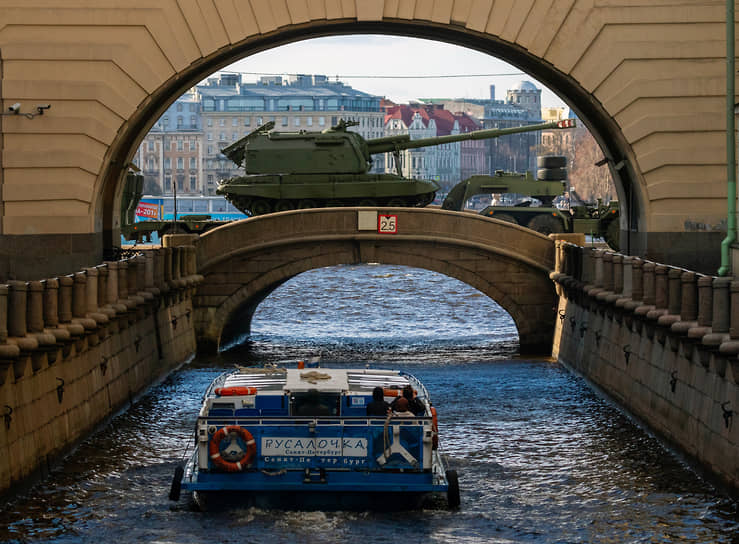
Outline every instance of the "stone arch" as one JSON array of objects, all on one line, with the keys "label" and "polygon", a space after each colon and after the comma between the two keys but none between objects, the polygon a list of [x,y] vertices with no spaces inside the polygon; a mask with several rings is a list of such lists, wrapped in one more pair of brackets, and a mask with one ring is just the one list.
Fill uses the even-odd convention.
[{"label": "stone arch", "polygon": [[629,253],[705,271],[716,261],[725,218],[725,42],[720,38],[726,20],[723,1],[613,3],[560,0],[553,2],[496,2],[492,0],[265,0],[184,2],[75,3],[52,9],[43,0],[29,0],[7,12],[0,24],[0,91],[5,107],[17,102],[32,110],[35,103],[50,103],[53,108],[33,121],[22,115],[0,117],[3,144],[0,270],[21,277],[63,273],[99,262],[105,246],[115,246],[122,174],[139,141],[168,104],[199,78],[254,52],[310,37],[362,33],[403,34],[455,43],[498,56],[528,72],[560,94],[588,124],[601,144],[617,184],[622,213],[622,248]]},{"label": "stone arch", "polygon": [[[346,21],[288,25],[268,35],[246,39],[218,50],[166,81],[152,93],[126,125],[109,150],[110,159],[102,175],[103,183],[102,215],[104,224],[112,227],[106,231],[112,233],[117,208],[109,205],[115,202],[124,173],[123,165],[128,164],[138,144],[154,122],[183,92],[206,76],[240,59],[260,51],[295,41],[324,36],[348,34],[383,34],[415,37],[445,42],[470,48],[502,59],[532,75],[560,96],[589,128],[601,147],[610,167],[622,208],[622,227],[629,224],[634,228],[645,225],[648,202],[640,172],[632,167],[637,163],[634,152],[617,122],[596,97],[586,89],[572,76],[517,44],[494,35],[446,24],[398,19],[387,19],[380,21]],[[641,243],[627,237],[624,249],[630,254],[631,244]],[[627,168],[613,168],[619,164],[627,165]]]},{"label": "stone arch", "polygon": [[[494,300],[510,314],[519,332],[521,351],[529,353],[550,353],[554,319],[554,287],[547,274],[553,265],[553,242],[549,239],[517,226],[473,215],[434,210],[419,210],[398,211],[398,223],[406,234],[401,237],[364,234],[356,229],[357,208],[288,212],[247,220],[208,233],[202,237],[198,251],[199,272],[206,278],[195,297],[196,327],[200,351],[213,351],[218,348],[225,327],[236,315],[242,323],[249,322],[258,304],[282,283],[303,272],[328,266],[374,262],[403,265],[435,271],[466,283]],[[303,220],[299,228],[303,238],[290,235],[296,217]],[[455,238],[441,235],[448,228],[454,230]],[[258,240],[253,244],[244,244],[244,240]]]}]

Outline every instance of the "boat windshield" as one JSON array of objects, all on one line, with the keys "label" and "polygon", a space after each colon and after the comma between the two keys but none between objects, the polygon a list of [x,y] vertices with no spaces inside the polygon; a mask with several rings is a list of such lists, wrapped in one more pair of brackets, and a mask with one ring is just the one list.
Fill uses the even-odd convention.
[{"label": "boat windshield", "polygon": [[291,394],[290,405],[291,416],[339,416],[340,394],[336,392],[320,392],[314,389],[304,392],[295,392]]}]

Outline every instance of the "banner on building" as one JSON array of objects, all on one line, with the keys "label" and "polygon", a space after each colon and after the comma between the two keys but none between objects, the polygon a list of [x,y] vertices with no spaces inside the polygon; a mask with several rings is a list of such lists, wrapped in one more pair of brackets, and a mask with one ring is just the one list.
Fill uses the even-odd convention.
[{"label": "banner on building", "polygon": [[159,211],[161,207],[155,203],[144,202],[140,202],[136,209],[136,216],[147,219],[159,219],[160,217]]}]

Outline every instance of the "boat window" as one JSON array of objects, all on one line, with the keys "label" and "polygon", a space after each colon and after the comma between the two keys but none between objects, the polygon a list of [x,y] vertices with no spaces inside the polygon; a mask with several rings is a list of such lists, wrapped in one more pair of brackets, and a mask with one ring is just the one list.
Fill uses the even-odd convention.
[{"label": "boat window", "polygon": [[335,416],[339,414],[339,405],[340,397],[338,393],[326,392],[319,392],[316,390],[311,390],[306,392],[296,392],[291,395],[290,404],[290,409],[291,415],[298,416]]}]

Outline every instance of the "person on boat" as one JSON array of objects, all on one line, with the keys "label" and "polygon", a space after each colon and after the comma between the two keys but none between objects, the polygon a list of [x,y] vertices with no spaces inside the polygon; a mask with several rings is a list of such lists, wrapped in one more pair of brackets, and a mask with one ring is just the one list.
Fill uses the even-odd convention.
[{"label": "person on boat", "polygon": [[417,397],[415,392],[411,385],[404,386],[402,392],[402,396],[395,399],[391,405],[394,411],[397,411],[396,404],[404,397],[408,402],[408,409],[416,416],[423,416],[425,413],[425,406]]},{"label": "person on boat", "polygon": [[378,386],[373,389],[373,401],[368,404],[366,408],[366,412],[368,416],[386,416],[391,409],[390,404],[384,400],[384,391],[382,387]]},{"label": "person on boat", "polygon": [[332,415],[330,410],[326,405],[321,402],[320,394],[317,389],[309,389],[306,394],[304,402],[298,406],[296,413],[299,416],[315,416]]},{"label": "person on boat", "polygon": [[393,415],[400,417],[415,417],[415,415],[409,408],[409,404],[408,400],[404,397],[399,397],[395,403],[395,407],[393,410]]}]

